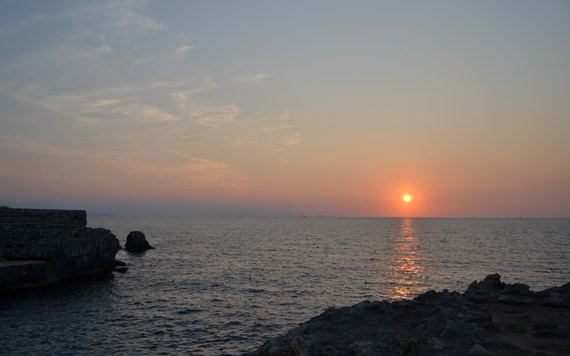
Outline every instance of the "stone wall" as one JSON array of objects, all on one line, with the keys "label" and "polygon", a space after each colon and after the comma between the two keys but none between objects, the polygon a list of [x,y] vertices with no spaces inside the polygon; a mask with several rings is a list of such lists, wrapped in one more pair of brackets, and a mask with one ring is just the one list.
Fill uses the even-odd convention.
[{"label": "stone wall", "polygon": [[108,230],[100,228],[87,228],[86,211],[76,210],[16,209],[8,208],[0,208],[0,291],[10,289],[49,284],[65,278],[83,274],[94,273],[113,270],[116,265],[115,256],[120,247],[119,242],[113,234]]}]

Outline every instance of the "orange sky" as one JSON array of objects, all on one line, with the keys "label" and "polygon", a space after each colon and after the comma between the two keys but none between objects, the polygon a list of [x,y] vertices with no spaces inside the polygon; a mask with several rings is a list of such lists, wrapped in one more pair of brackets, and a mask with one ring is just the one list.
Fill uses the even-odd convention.
[{"label": "orange sky", "polygon": [[[225,7],[187,2],[103,1],[91,5],[53,2],[50,6],[7,5],[2,14],[0,72],[0,204],[18,207],[78,208],[121,215],[281,215],[491,217],[570,217],[570,27],[568,3],[500,2],[407,4],[399,2],[320,4],[259,2],[253,7],[228,2]],[[407,192],[414,197],[408,204],[401,199]]]}]

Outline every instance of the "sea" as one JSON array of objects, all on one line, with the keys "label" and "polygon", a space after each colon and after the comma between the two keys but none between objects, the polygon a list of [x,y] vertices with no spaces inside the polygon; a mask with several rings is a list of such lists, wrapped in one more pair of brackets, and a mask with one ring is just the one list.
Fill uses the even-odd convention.
[{"label": "sea", "polygon": [[355,218],[305,217],[268,218],[193,218],[103,217],[89,216],[88,226],[109,228],[124,246],[128,232],[135,230],[143,231],[154,249],[139,255],[120,250],[116,257],[128,265],[127,273],[115,272],[92,279],[76,280],[25,293],[0,297],[0,355],[241,355],[332,307],[349,306],[365,300],[396,300],[413,297],[425,291],[446,289],[464,292],[470,283],[492,273],[499,273],[506,283],[525,283],[536,291],[570,282],[570,219]]}]

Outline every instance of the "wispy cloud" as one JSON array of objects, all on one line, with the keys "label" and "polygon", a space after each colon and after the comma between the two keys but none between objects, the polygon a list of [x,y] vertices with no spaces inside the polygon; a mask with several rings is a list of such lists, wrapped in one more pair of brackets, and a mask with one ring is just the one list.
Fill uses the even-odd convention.
[{"label": "wispy cloud", "polygon": [[117,123],[117,120],[126,120],[132,122],[153,122],[176,121],[180,119],[177,117],[155,106],[144,104],[144,98],[139,98],[135,96],[118,96],[118,90],[111,90],[108,92],[104,91],[100,91],[89,93],[65,93],[60,95],[34,99],[26,99],[28,101],[37,103],[45,109],[64,116],[73,118],[80,122],[91,124],[100,124],[104,121]]},{"label": "wispy cloud", "polygon": [[[200,194],[229,194],[233,191],[249,189],[249,178],[237,172],[244,167],[238,152],[241,148],[279,152],[299,143],[301,136],[290,115],[256,114],[255,108],[245,107],[238,97],[227,95],[237,88],[227,84],[261,84],[270,77],[266,72],[246,73],[231,79],[205,64],[195,65],[188,57],[198,51],[189,41],[190,36],[172,33],[167,27],[149,15],[146,1],[117,1],[78,3],[42,20],[58,26],[64,23],[72,29],[60,36],[52,38],[31,50],[21,52],[0,68],[0,96],[16,106],[25,107],[24,115],[2,118],[1,149],[8,154],[0,162],[1,177],[24,177],[31,186],[39,180],[46,189],[75,189],[79,192],[87,186],[94,191],[104,191],[108,194],[153,194],[164,197],[190,197]],[[19,25],[31,32],[35,23],[28,21]]]},{"label": "wispy cloud", "polygon": [[125,117],[133,120],[137,120],[143,122],[158,122],[173,121],[177,121],[180,119],[157,107],[146,105],[132,104],[134,105],[127,105],[118,107],[117,109],[112,112],[118,113]]},{"label": "wispy cloud", "polygon": [[190,50],[194,48],[193,46],[185,45],[183,46],[181,46],[175,49],[175,53],[179,55],[185,56]]},{"label": "wispy cloud", "polygon": [[99,47],[95,50],[97,53],[101,53],[106,54],[112,53],[112,48],[109,46],[105,46],[107,45]]},{"label": "wispy cloud", "polygon": [[[96,26],[96,30],[100,33],[106,28],[124,29],[129,28],[134,31],[159,31],[164,29],[164,25],[160,23],[151,16],[145,14],[148,4],[148,0],[101,0],[96,2],[76,3],[72,3],[68,4],[58,12],[52,13],[34,14],[21,20],[17,23],[9,26],[4,24],[0,26],[0,32],[5,31],[14,31],[36,25],[51,22],[64,21],[74,24],[89,24],[91,27]],[[70,33],[71,37],[77,35],[77,33]]]},{"label": "wispy cloud", "polygon": [[262,116],[258,118],[244,121],[240,123],[241,129],[229,140],[234,144],[240,146],[257,146],[267,150],[279,152],[296,145],[301,142],[301,133],[293,125],[294,118],[288,113],[285,113],[278,117],[270,116]]},{"label": "wispy cloud", "polygon": [[194,102],[190,96],[195,92],[191,91],[178,91],[171,93],[172,99],[177,105],[179,110],[195,124],[206,126],[214,128],[219,128],[226,124],[233,122],[235,118],[239,113],[240,109],[238,106],[229,104],[223,105],[207,105]]},{"label": "wispy cloud", "polygon": [[[290,123],[278,125],[279,120],[271,119],[239,117],[243,111],[238,103],[226,102],[214,98],[218,85],[209,75],[195,74],[188,70],[188,65],[182,59],[195,47],[187,43],[187,36],[156,37],[157,43],[163,47],[163,51],[145,50],[148,36],[154,36],[164,27],[147,14],[147,1],[127,0],[79,5],[64,11],[58,20],[74,21],[78,28],[84,29],[83,23],[94,23],[98,26],[77,31],[63,42],[34,53],[29,53],[18,59],[19,69],[7,71],[23,73],[30,68],[43,68],[35,81],[15,89],[15,97],[29,104],[40,107],[61,116],[89,126],[99,126],[112,123],[127,135],[133,129],[120,123],[167,123],[180,122],[179,132],[188,132],[187,124],[217,129],[220,141],[229,139],[235,142],[248,142],[251,146],[266,140],[260,137],[266,135],[274,138],[281,148],[299,141]],[[269,77],[266,72],[241,74],[232,80],[222,82],[234,84],[261,83]],[[97,43],[86,40],[99,31]],[[141,30],[153,32],[144,36]],[[56,77],[55,73],[64,72],[63,76]],[[180,44],[181,39],[186,43]]]},{"label": "wispy cloud", "polygon": [[227,164],[207,159],[200,158],[174,151],[170,153],[184,158],[180,161],[155,163],[121,157],[114,154],[94,154],[86,151],[66,149],[54,146],[8,142],[4,141],[1,146],[3,150],[13,153],[10,157],[19,157],[23,162],[33,158],[42,163],[31,166],[18,162],[8,162],[7,169],[4,174],[25,177],[32,180],[42,177],[42,185],[53,189],[76,193],[88,191],[102,192],[119,197],[126,196],[145,198],[146,197],[174,198],[178,199],[198,196],[206,192],[210,193],[214,192],[230,194],[248,187],[248,180],[236,172]]},{"label": "wispy cloud", "polygon": [[255,74],[249,74],[238,76],[238,77],[234,79],[229,81],[228,84],[234,84],[255,83],[260,83],[262,82],[269,77],[269,75],[265,73],[259,73]]},{"label": "wispy cloud", "polygon": [[132,28],[137,30],[158,31],[164,29],[164,26],[152,17],[144,14],[149,2],[145,0],[119,0],[117,1],[100,1],[84,6],[78,6],[70,9],[62,15],[66,18],[72,18],[78,21],[95,18],[97,19],[102,18],[107,19],[107,23],[114,27],[121,28]]},{"label": "wispy cloud", "polygon": [[234,105],[209,106],[196,104],[189,107],[189,113],[191,118],[194,123],[214,128],[219,128],[223,125],[233,122],[235,117],[240,113],[240,108]]},{"label": "wispy cloud", "polygon": [[191,96],[201,93],[209,92],[213,90],[217,87],[217,83],[208,77],[204,77],[191,83],[184,81],[161,81],[153,83],[152,86],[154,88],[161,88],[170,89],[169,95],[171,96],[171,99],[177,102],[189,100]]}]

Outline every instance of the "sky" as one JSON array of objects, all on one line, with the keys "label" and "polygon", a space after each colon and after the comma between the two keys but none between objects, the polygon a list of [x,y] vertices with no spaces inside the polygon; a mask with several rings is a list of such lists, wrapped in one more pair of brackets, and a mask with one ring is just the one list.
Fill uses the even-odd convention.
[{"label": "sky", "polygon": [[0,205],[15,207],[84,209],[91,213],[110,213],[118,215],[241,216],[308,215],[387,217],[570,217],[570,2],[566,1],[245,1],[144,1],[140,0],[62,1],[0,0]]}]

